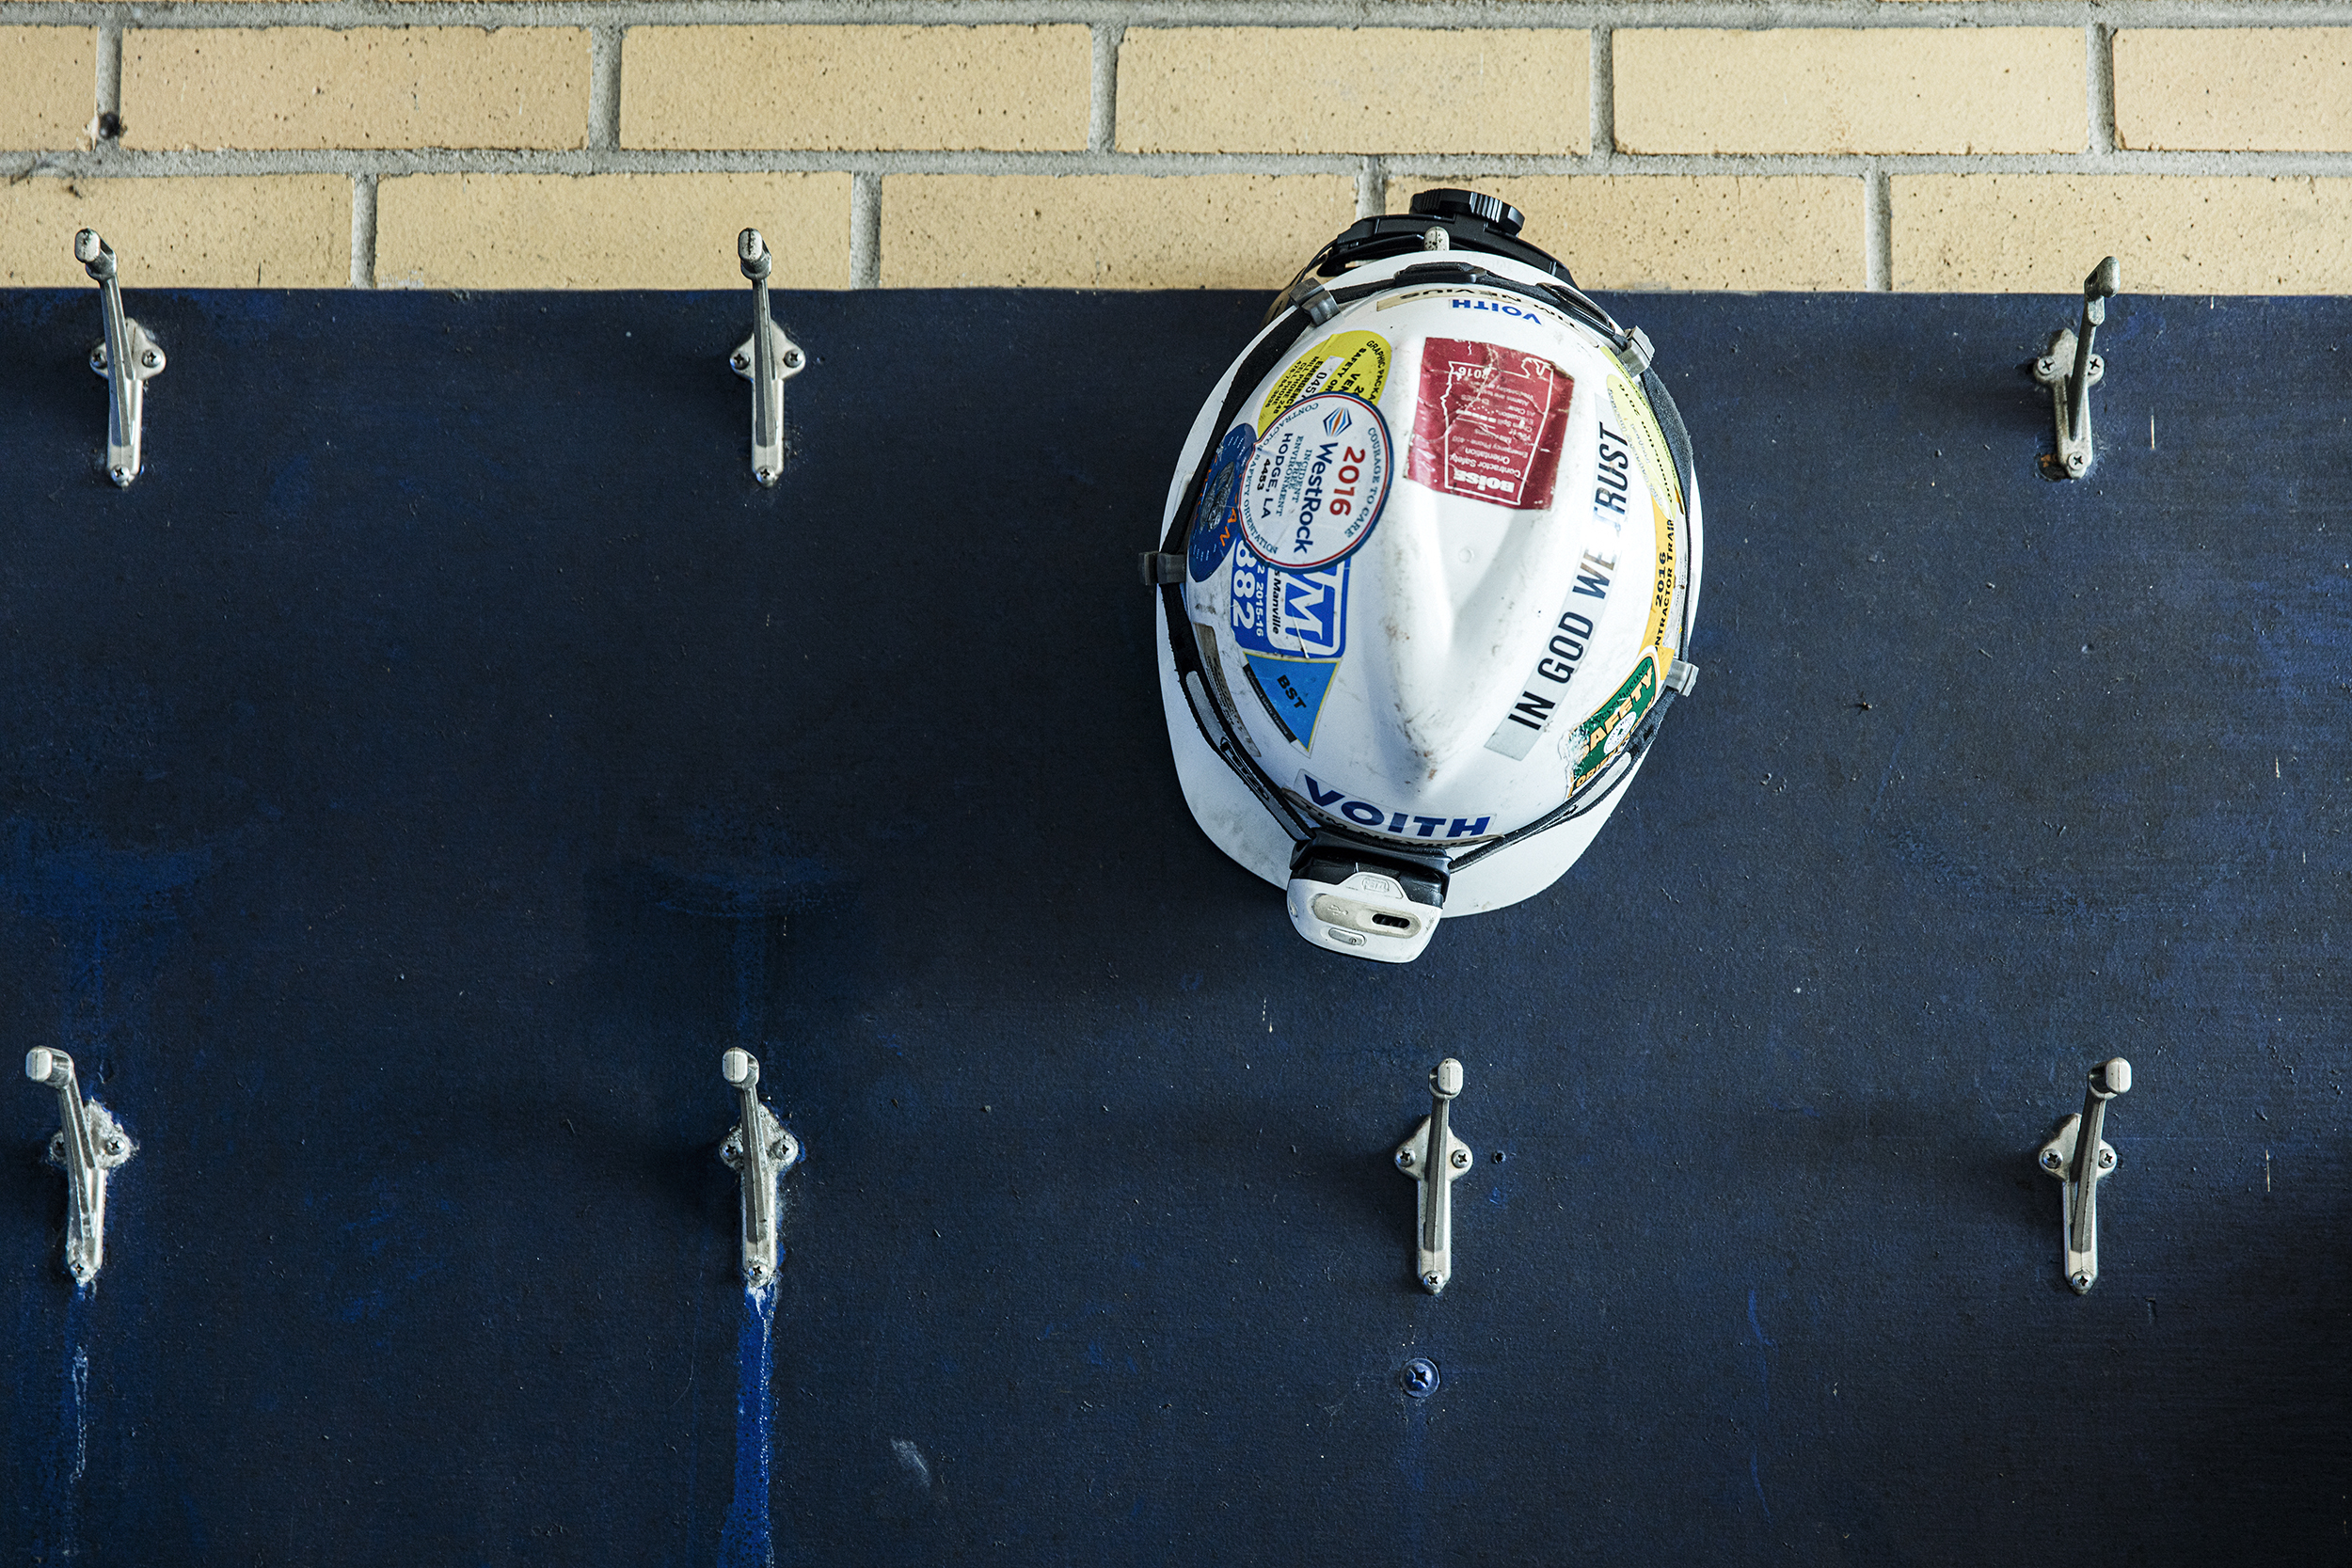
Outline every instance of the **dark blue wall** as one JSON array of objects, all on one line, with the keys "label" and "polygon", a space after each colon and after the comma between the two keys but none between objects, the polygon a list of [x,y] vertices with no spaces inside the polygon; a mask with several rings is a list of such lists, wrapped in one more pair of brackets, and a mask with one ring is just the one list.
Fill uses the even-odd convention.
[{"label": "dark blue wall", "polygon": [[[747,479],[742,296],[134,293],[171,363],[150,391],[147,477],[118,494],[100,478],[95,293],[0,294],[0,1002],[12,1039],[65,1047],[143,1146],[114,1184],[105,1275],[78,1302],[58,1266],[64,1180],[37,1162],[56,1113],[32,1085],[0,1096],[0,1251],[9,1281],[4,1551],[26,1564],[686,1564],[757,1560],[757,1469],[739,1466],[739,1356],[758,1350],[737,1277],[721,1049],[748,1045],[809,1158],[792,1176],[773,1341],[772,1553],[786,1564],[1860,1562],[2344,1560],[2347,1533],[2346,1006],[2333,935],[2345,915],[2352,486],[2345,302],[2126,298],[2114,306],[2094,476],[2047,484],[2048,402],[2019,369],[2072,309],[2054,299],[1664,296],[1612,302],[1650,332],[1697,443],[1710,534],[1696,690],[1596,849],[1546,896],[1444,927],[1424,960],[1391,970],[1319,954],[1189,823],[1173,781],[1152,672],[1151,596],[1133,584],[1184,429],[1263,304],[1244,296],[864,293],[779,302],[814,363],[788,391],[795,460],[773,493]],[[2139,1081],[2111,1113],[2101,1284],[2076,1300],[2059,1279],[2058,1187],[2030,1164],[2093,1060],[2126,1053]],[[1434,1301],[1410,1281],[1412,1188],[1388,1164],[1441,1053],[1467,1064],[1455,1284]],[[1396,1372],[1414,1354],[1442,1369],[1436,1398],[1405,1399]]]}]

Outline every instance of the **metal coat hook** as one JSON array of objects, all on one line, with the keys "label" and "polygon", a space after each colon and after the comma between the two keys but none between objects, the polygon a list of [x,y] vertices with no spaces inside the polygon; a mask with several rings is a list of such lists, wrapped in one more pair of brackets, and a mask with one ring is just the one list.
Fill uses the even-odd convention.
[{"label": "metal coat hook", "polygon": [[1393,1154],[1396,1166],[1418,1183],[1416,1276],[1432,1295],[1441,1293],[1451,1275],[1451,1187],[1472,1164],[1471,1150],[1451,1132],[1450,1103],[1460,1093],[1463,1084],[1462,1064],[1449,1056],[1431,1071],[1432,1113]]},{"label": "metal coat hook", "polygon": [[721,1149],[721,1158],[740,1176],[741,1267],[747,1284],[756,1289],[772,1282],[778,1271],[777,1216],[780,1204],[779,1178],[802,1159],[802,1145],[758,1100],[759,1065],[755,1057],[741,1050],[728,1050],[722,1058],[723,1076],[737,1091],[741,1116]]},{"label": "metal coat hook", "polygon": [[2062,1241],[2068,1282],[2077,1295],[2089,1292],[2099,1273],[2096,1205],[2097,1186],[2115,1170],[2118,1154],[2101,1136],[2107,1101],[2131,1088],[2131,1064],[2119,1056],[2090,1069],[2083,1112],[2066,1117],[2057,1135],[2042,1147],[2036,1160],[2040,1167],[2064,1183],[2062,1202]]},{"label": "metal coat hook", "polygon": [[2095,459],[2087,390],[2104,378],[2104,359],[2091,352],[2097,327],[2105,323],[2106,300],[2120,292],[2119,261],[2110,255],[2085,280],[2083,309],[2078,330],[2056,332],[2046,352],[2034,365],[2035,381],[2051,388],[2057,440],[2056,451],[2042,466],[2047,478],[2082,478]]},{"label": "metal coat hook", "polygon": [[74,255],[102,288],[103,340],[90,354],[91,370],[109,380],[109,403],[106,459],[107,475],[118,487],[128,487],[142,469],[141,442],[144,384],[165,369],[164,353],[136,320],[127,317],[122,304],[115,254],[98,233],[85,228],[74,236]]},{"label": "metal coat hook", "polygon": [[73,1064],[65,1053],[37,1047],[25,1055],[25,1074],[30,1081],[56,1088],[60,1104],[62,1126],[50,1141],[47,1159],[68,1172],[70,1206],[65,1243],[65,1265],[78,1285],[93,1283],[103,1266],[106,1174],[129,1161],[137,1147],[103,1105],[81,1096]]},{"label": "metal coat hook", "polygon": [[757,229],[744,229],[739,236],[738,257],[743,276],[752,282],[754,293],[753,331],[729,357],[730,369],[752,383],[755,395],[753,424],[752,466],[755,478],[764,486],[772,486],[780,477],[783,459],[782,410],[784,382],[803,370],[806,356],[771,320],[768,286],[773,259]]}]

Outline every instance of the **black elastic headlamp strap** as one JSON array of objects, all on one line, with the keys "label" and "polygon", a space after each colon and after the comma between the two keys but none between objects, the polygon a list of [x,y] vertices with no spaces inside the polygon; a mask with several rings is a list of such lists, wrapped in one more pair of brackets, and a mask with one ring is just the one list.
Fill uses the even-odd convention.
[{"label": "black elastic headlamp strap", "polygon": [[1417,854],[1385,846],[1375,847],[1361,840],[1319,828],[1311,837],[1295,846],[1290,866],[1291,878],[1339,887],[1359,872],[1373,872],[1397,882],[1409,901],[1442,910],[1450,885],[1450,871],[1443,852]]}]

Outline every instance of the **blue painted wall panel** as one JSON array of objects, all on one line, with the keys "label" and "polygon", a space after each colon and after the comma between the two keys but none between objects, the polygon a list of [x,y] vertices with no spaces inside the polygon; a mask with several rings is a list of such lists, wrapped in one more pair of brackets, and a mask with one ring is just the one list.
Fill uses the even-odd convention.
[{"label": "blue painted wall panel", "polygon": [[[2092,1537],[2120,1563],[2342,1556],[2347,1434],[2344,925],[2352,519],[2342,301],[2119,300],[2094,405],[2107,455],[2086,483],[2041,482],[2048,402],[2018,369],[2070,309],[2052,299],[1666,296],[1613,302],[1651,332],[1697,443],[1710,532],[1697,689],[1595,851],[1533,904],[1448,926],[1410,969],[1353,964],[1298,944],[1271,892],[1219,858],[1183,813],[1152,682],[1151,599],[1132,584],[1184,428],[1262,306],[1244,296],[898,293],[789,297],[781,314],[815,361],[788,391],[794,463],[773,493],[749,483],[737,296],[142,293],[130,303],[172,356],[149,402],[149,475],[119,495],[95,471],[103,412],[90,294],[0,294],[0,1005],[15,1040],[65,1047],[143,1146],[112,1188],[106,1275],[78,1302],[58,1267],[64,1180],[38,1164],[55,1105],[31,1085],[0,1098],[0,1251],[10,1275],[4,1533],[11,1561],[119,1563],[1288,1563],[1759,1560],[1972,1563]],[[810,1153],[787,1184],[764,1549],[737,1401],[759,1338],[737,1279],[720,1050],[739,1043]],[[2140,1080],[2112,1112],[2102,1282],[2080,1301],[2059,1280],[2056,1186],[2029,1164],[2093,1059],[2123,1053]],[[1410,1282],[1411,1189],[1387,1163],[1441,1053],[1467,1064],[1455,1285],[1433,1301]],[[1395,1374],[1415,1354],[1441,1367],[1436,1398],[1406,1400]]]}]

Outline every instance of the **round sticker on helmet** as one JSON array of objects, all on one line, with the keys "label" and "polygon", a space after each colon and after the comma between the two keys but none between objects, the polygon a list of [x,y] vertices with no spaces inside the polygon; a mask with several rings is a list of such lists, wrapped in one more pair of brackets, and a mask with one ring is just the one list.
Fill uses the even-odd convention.
[{"label": "round sticker on helmet", "polygon": [[1252,431],[1246,421],[1229,430],[1216,452],[1191,523],[1188,549],[1189,572],[1193,581],[1205,581],[1227,558],[1235,531],[1233,510],[1248,459],[1255,444]]},{"label": "round sticker on helmet", "polygon": [[1367,539],[1386,499],[1392,467],[1391,439],[1385,420],[1376,406],[1349,393],[1329,392],[1306,397],[1283,412],[1263,432],[1251,459],[1238,507],[1243,534],[1251,550],[1276,568],[1296,571],[1328,565],[1348,556]]}]

